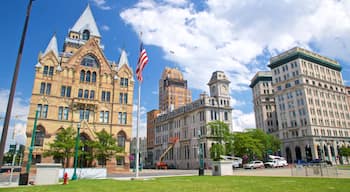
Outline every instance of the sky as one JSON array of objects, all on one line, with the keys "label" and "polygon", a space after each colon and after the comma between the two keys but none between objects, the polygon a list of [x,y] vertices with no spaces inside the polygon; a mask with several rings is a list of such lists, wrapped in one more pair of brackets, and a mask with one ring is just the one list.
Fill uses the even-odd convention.
[{"label": "sky", "polygon": [[[296,46],[305,48],[338,61],[343,68],[342,73],[345,84],[350,86],[350,1],[344,0],[249,0],[245,1],[239,0],[58,0],[35,0],[32,7],[15,96],[7,143],[23,143],[25,138],[26,119],[29,111],[29,105],[34,79],[34,67],[38,60],[38,54],[44,51],[52,36],[56,34],[59,50],[62,51],[64,39],[88,4],[90,5],[102,38],[105,56],[110,60],[118,61],[122,49],[126,50],[131,67],[135,69],[139,51],[140,34],[150,61],[143,72],[144,80],[142,88],[140,136],[146,136],[146,112],[158,108],[158,82],[165,67],[176,67],[181,70],[192,92],[192,97],[195,101],[203,91],[209,92],[207,84],[213,72],[219,70],[224,71],[231,81],[230,88],[231,101],[233,109],[233,131],[242,131],[247,128],[255,128],[255,123],[252,99],[252,92],[249,87],[250,81],[257,71],[268,70],[269,58]],[[29,0],[3,0],[0,9],[0,54],[1,58],[0,67],[0,130],[3,125],[7,103],[27,7]],[[137,94],[137,89],[135,89],[134,102],[133,135],[135,135]],[[17,137],[12,138],[14,129]]]}]

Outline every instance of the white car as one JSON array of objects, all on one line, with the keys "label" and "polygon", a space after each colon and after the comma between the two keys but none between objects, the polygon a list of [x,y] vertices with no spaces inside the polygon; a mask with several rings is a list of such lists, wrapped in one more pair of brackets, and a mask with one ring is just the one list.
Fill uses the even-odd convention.
[{"label": "white car", "polygon": [[256,160],[258,161],[251,161],[248,163],[243,165],[243,168],[248,169],[264,168],[264,163],[262,161]]}]

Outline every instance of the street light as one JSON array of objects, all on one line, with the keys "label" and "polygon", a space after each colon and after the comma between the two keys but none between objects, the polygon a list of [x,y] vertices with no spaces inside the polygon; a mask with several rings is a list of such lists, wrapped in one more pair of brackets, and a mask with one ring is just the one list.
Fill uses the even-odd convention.
[{"label": "street light", "polygon": [[202,131],[198,130],[198,145],[199,149],[198,147],[199,152],[198,150],[199,156],[199,176],[203,176],[204,174],[204,162],[203,151],[203,147],[201,143],[201,132]]},{"label": "street light", "polygon": [[72,180],[77,180],[76,168],[77,168],[78,152],[79,143],[80,135],[80,123],[78,123],[77,126],[77,133],[75,145],[75,150],[74,165],[74,172],[72,178]]}]

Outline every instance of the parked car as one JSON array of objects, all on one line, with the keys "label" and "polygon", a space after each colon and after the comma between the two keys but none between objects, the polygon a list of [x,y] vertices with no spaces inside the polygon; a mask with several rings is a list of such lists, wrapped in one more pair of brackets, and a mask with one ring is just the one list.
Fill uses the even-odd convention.
[{"label": "parked car", "polygon": [[265,168],[275,168],[280,167],[280,165],[277,160],[269,160],[264,163]]},{"label": "parked car", "polygon": [[243,165],[243,168],[248,169],[264,168],[264,163],[261,161],[257,160],[255,161],[251,161],[248,163]]},{"label": "parked car", "polygon": [[332,166],[332,162],[328,160],[316,159],[312,160],[309,162],[309,165],[316,165],[323,164]]}]

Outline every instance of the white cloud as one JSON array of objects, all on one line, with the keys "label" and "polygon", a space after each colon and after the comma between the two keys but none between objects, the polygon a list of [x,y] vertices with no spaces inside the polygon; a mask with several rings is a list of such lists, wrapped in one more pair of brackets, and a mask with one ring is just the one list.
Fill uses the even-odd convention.
[{"label": "white cloud", "polygon": [[[141,106],[140,109],[140,122],[139,133],[139,137],[145,137],[147,132],[147,111],[145,107]],[[137,125],[137,104],[134,104],[133,107],[133,122],[132,133],[132,137],[136,137]],[[137,101],[133,102],[136,103],[137,103]]]},{"label": "white cloud", "polygon": [[97,7],[103,10],[109,10],[112,8],[106,4],[106,0],[91,0]]},{"label": "white cloud", "polygon": [[[25,144],[26,137],[25,133],[26,129],[26,123],[29,110],[29,101],[30,100],[21,98],[19,93],[19,96],[15,96],[12,108],[11,118],[9,124],[5,150],[6,148],[6,151],[9,145],[9,144],[13,144],[16,142],[20,144]],[[6,112],[9,94],[9,90],[0,89],[0,133],[2,134],[4,120]]]},{"label": "white cloud", "polygon": [[[299,0],[267,1],[253,0],[249,1],[233,0],[227,1],[207,0],[201,5],[188,1],[165,0],[161,1],[149,0],[141,0],[131,8],[122,11],[120,15],[124,22],[131,26],[136,33],[143,32],[143,43],[159,47],[163,50],[165,59],[175,62],[184,73],[184,77],[190,82],[192,87],[201,90],[207,90],[206,84],[213,71],[222,70],[228,75],[231,82],[231,91],[233,98],[236,91],[248,91],[250,80],[258,70],[267,70],[267,63],[257,62],[257,56],[268,55],[275,55],[280,52],[298,46],[310,49],[315,48],[319,53],[332,58],[341,59],[346,62],[350,62],[348,51],[350,47],[350,2],[333,0]],[[251,122],[254,122],[253,113],[246,114],[236,109],[235,114],[237,118],[235,123],[240,127],[252,126]],[[251,98],[246,98],[243,102],[251,102]],[[250,120],[247,125],[244,120]],[[203,9],[196,9],[199,5]]]},{"label": "white cloud", "polygon": [[109,31],[110,29],[111,28],[107,25],[102,25],[101,28],[103,31]]},{"label": "white cloud", "polygon": [[246,114],[239,110],[235,110],[235,108],[232,112],[233,126],[232,124],[233,131],[244,131],[245,129],[252,128],[256,128],[255,121],[255,117],[253,112],[249,113]]}]

